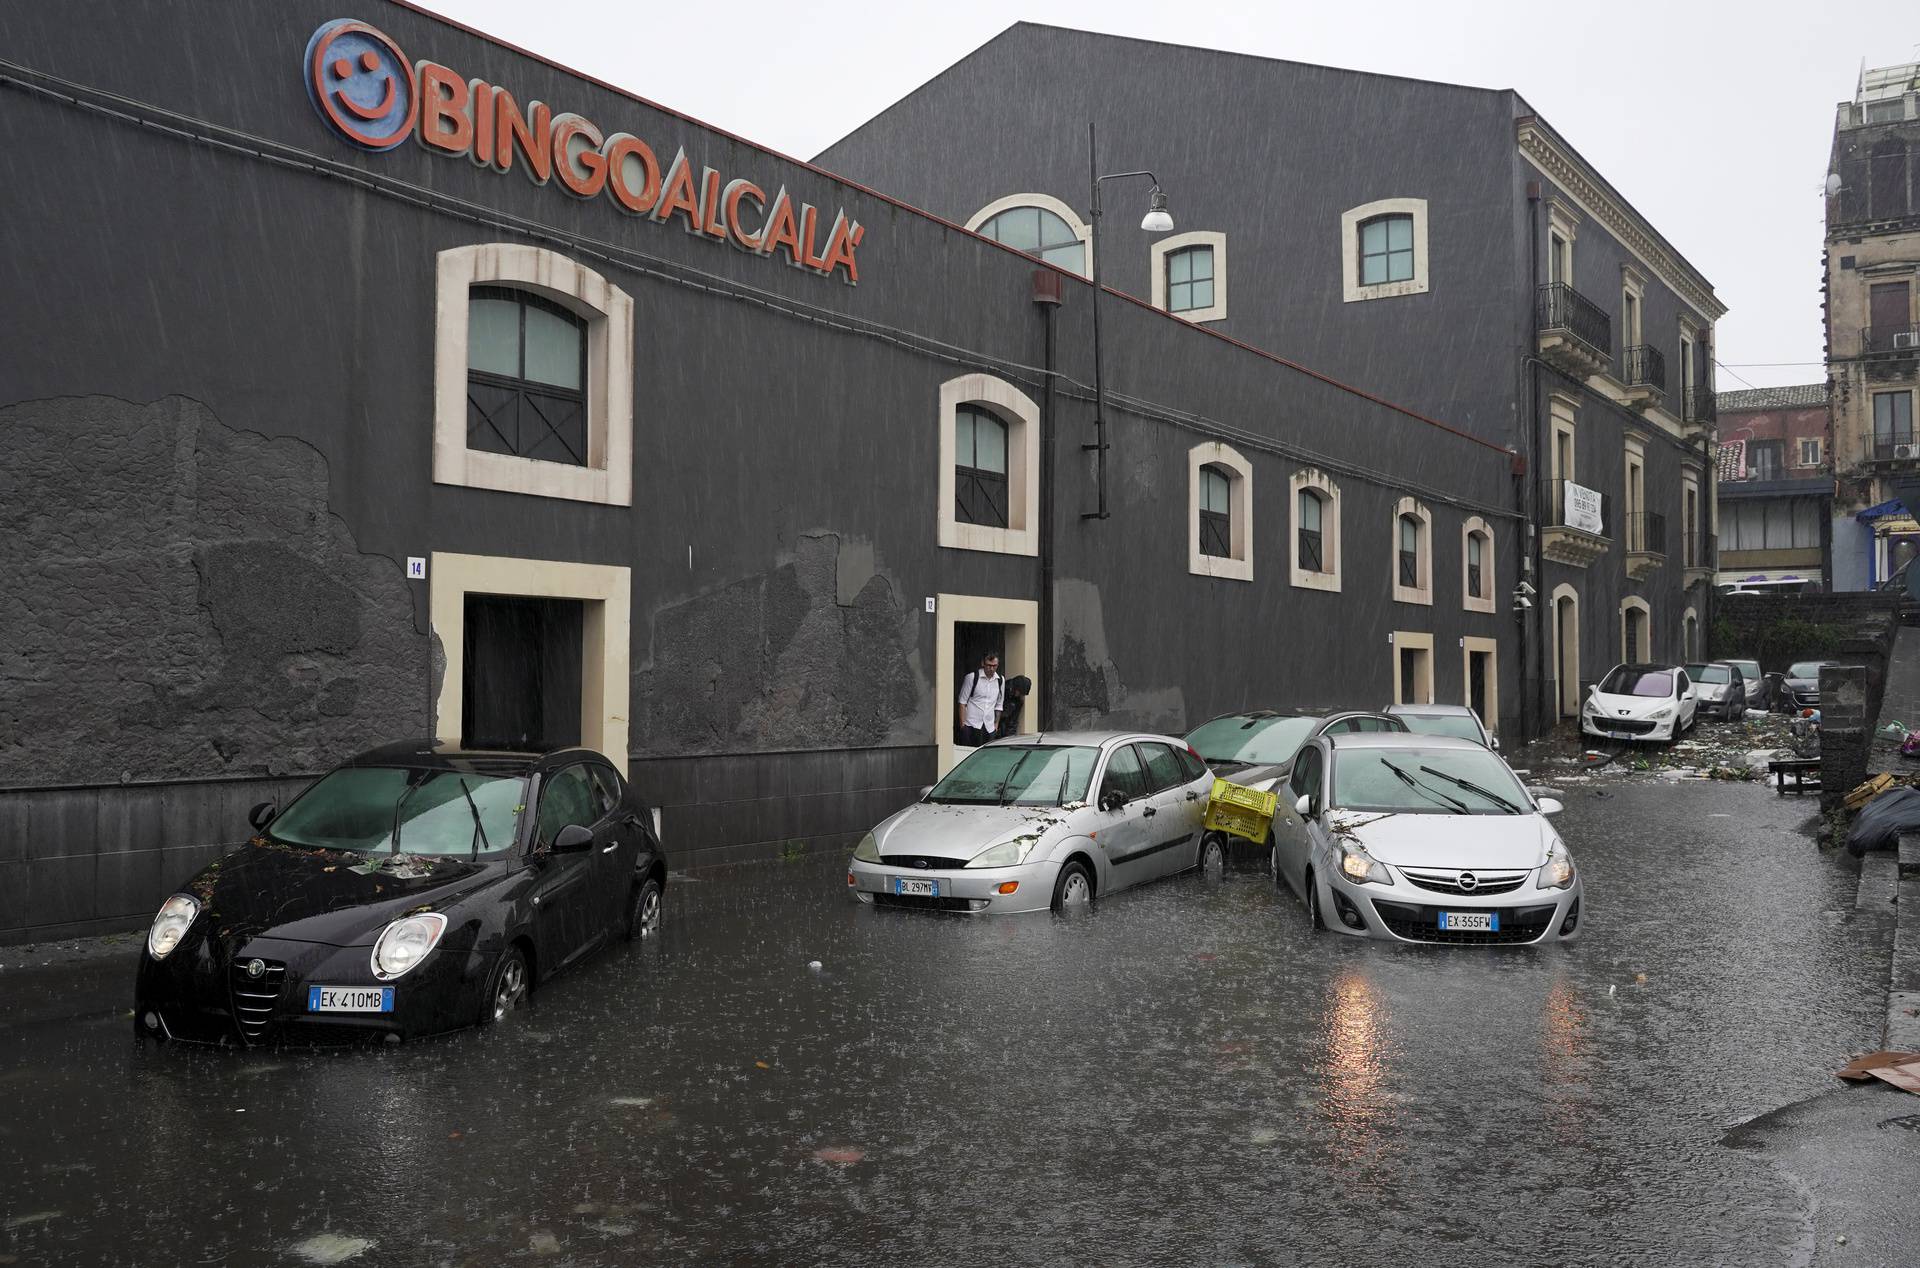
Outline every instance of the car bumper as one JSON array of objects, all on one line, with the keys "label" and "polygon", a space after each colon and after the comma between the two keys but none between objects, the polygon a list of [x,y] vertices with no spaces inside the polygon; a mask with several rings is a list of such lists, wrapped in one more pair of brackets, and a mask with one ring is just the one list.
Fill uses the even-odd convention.
[{"label": "car bumper", "polygon": [[[142,949],[136,983],[133,1024],[137,1035],[218,1046],[252,1047],[281,1043],[342,1043],[371,1038],[423,1036],[463,1027],[477,1022],[492,957],[477,951],[440,946],[416,968],[390,983],[375,980],[370,966],[371,946],[341,947],[261,936],[244,941],[229,959],[204,938],[157,963]],[[309,1011],[309,986],[393,987],[393,1011],[372,1013],[318,1013]],[[264,964],[261,976],[254,979],[245,969],[256,958]]]},{"label": "car bumper", "polygon": [[1677,715],[1658,720],[1642,720],[1619,718],[1609,718],[1583,713],[1581,721],[1582,733],[1602,738],[1633,741],[1664,742],[1673,740],[1678,722]]},{"label": "car bumper", "polygon": [[[1057,861],[1030,862],[1015,867],[935,870],[854,860],[848,864],[849,889],[861,903],[900,908],[953,912],[957,914],[1011,914],[1047,910],[1051,908],[1053,889],[1061,866]],[[903,896],[897,893],[896,880],[936,882],[938,897]],[[999,892],[1007,883],[1017,886],[1011,894]]]},{"label": "car bumper", "polygon": [[[1397,875],[1392,885],[1354,883],[1341,876],[1315,878],[1321,888],[1320,903],[1324,925],[1334,932],[1386,941],[1433,945],[1512,945],[1573,941],[1583,923],[1580,878],[1567,890],[1539,890],[1530,879],[1519,888],[1502,894],[1454,897],[1413,885]],[[1441,913],[1496,912],[1501,928],[1496,932],[1441,930],[1437,916]]]}]

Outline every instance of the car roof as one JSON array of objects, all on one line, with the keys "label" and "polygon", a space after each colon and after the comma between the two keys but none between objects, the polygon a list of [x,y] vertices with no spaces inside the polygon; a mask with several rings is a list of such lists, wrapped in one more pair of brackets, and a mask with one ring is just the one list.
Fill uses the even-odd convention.
[{"label": "car roof", "polygon": [[1356,732],[1325,736],[1328,743],[1336,749],[1371,748],[1385,748],[1398,750],[1434,748],[1481,752],[1489,752],[1487,748],[1478,742],[1462,737],[1434,735],[1406,732]]},{"label": "car roof", "polygon": [[1668,672],[1685,669],[1683,665],[1670,663],[1641,662],[1643,663],[1626,663],[1615,665],[1614,669],[1622,669],[1632,672]]},{"label": "car roof", "polygon": [[1436,703],[1397,703],[1386,707],[1384,713],[1394,716],[1468,716],[1477,718],[1477,714],[1467,705]]},{"label": "car roof", "polygon": [[992,741],[987,745],[1000,747],[1041,745],[1105,747],[1116,743],[1141,740],[1166,743],[1185,749],[1187,743],[1179,737],[1163,734],[1138,731],[1057,730],[1011,736]]},{"label": "car roof", "polygon": [[393,767],[446,770],[495,775],[519,775],[543,773],[583,759],[592,759],[611,766],[603,754],[580,746],[572,746],[546,751],[496,749],[448,743],[437,739],[429,738],[409,741],[397,741],[362,752],[340,764],[347,767]]}]

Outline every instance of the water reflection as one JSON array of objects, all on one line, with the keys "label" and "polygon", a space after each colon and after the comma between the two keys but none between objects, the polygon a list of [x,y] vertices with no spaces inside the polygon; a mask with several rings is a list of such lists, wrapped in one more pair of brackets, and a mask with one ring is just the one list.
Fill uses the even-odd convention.
[{"label": "water reflection", "polygon": [[1380,991],[1366,971],[1350,965],[1341,967],[1328,982],[1322,1031],[1324,1052],[1319,1078],[1323,1111],[1334,1147],[1334,1164],[1373,1173],[1398,1152],[1392,1145],[1397,1116],[1389,1083],[1388,1022],[1391,1018]]}]

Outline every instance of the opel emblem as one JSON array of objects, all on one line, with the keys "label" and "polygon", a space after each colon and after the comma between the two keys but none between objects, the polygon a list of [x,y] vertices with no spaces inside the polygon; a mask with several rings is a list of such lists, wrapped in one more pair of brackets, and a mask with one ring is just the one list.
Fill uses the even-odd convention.
[{"label": "opel emblem", "polygon": [[263,976],[266,969],[265,961],[257,957],[247,962],[246,971],[250,978],[257,979]]},{"label": "opel emblem", "polygon": [[1471,871],[1463,871],[1459,876],[1457,882],[1459,888],[1465,892],[1470,892],[1477,888],[1477,877]]}]

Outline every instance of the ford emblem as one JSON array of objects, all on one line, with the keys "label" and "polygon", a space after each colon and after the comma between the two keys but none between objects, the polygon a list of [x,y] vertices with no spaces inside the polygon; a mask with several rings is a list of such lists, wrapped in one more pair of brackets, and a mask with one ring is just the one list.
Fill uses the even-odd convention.
[{"label": "ford emblem", "polygon": [[263,976],[266,969],[265,961],[259,958],[253,958],[246,966],[246,972],[250,978],[257,979]]},{"label": "ford emblem", "polygon": [[1477,877],[1471,871],[1464,871],[1459,874],[1457,882],[1459,888],[1464,892],[1471,892],[1477,888]]},{"label": "ford emblem", "polygon": [[925,859],[919,859],[914,861],[913,865],[917,868],[923,870],[928,869],[930,865]]}]

